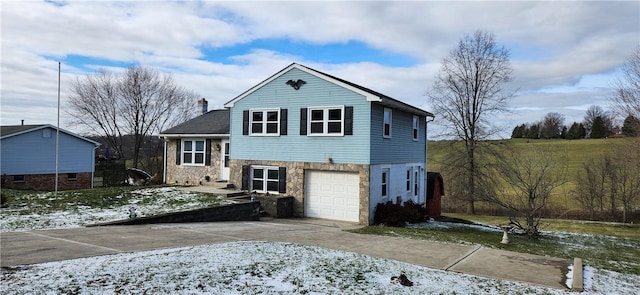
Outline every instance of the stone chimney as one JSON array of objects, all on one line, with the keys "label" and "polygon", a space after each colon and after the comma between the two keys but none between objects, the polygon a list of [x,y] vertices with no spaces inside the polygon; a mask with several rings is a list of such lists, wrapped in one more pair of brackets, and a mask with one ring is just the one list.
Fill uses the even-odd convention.
[{"label": "stone chimney", "polygon": [[198,108],[201,112],[201,114],[204,114],[208,112],[208,103],[206,99],[205,98],[201,98],[198,102]]}]

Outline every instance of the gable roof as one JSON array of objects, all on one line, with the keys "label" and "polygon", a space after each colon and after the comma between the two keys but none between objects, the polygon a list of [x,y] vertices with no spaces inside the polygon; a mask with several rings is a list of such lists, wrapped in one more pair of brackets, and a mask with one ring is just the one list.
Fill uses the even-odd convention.
[{"label": "gable roof", "polygon": [[292,64],[273,75],[255,86],[251,88],[225,104],[225,108],[233,107],[236,102],[242,99],[290,70],[295,68],[348,89],[365,96],[368,101],[379,103],[386,106],[404,111],[412,114],[431,117],[435,116],[431,113],[408,104],[375,91],[365,87],[348,81],[302,65],[297,63],[292,63]]},{"label": "gable roof", "polygon": [[186,136],[197,137],[228,137],[230,128],[230,122],[229,109],[219,109],[217,110],[213,110],[173,127],[161,132],[160,135],[163,137],[182,137]]},{"label": "gable roof", "polygon": [[[0,126],[0,139],[4,139],[22,134],[47,128],[50,128],[55,130],[58,129],[54,126],[49,124],[42,124],[38,125],[14,125]],[[96,147],[102,145],[97,142],[74,133],[64,129],[60,128],[59,131],[66,134],[88,142],[96,146]]]}]

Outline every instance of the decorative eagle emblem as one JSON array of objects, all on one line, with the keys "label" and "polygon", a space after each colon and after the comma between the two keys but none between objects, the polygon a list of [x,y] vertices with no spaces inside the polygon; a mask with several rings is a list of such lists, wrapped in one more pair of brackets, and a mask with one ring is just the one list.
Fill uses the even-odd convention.
[{"label": "decorative eagle emblem", "polygon": [[299,90],[302,85],[306,84],[307,83],[303,80],[299,79],[295,81],[291,80],[289,80],[285,83],[288,85],[292,86],[295,90]]}]

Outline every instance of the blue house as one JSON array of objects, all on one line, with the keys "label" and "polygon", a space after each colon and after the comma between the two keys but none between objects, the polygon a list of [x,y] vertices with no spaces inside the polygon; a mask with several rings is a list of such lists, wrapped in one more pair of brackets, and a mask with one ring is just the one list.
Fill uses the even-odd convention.
[{"label": "blue house", "polygon": [[433,114],[359,85],[299,64],[294,63],[225,104],[230,110],[230,169],[229,182],[248,190],[266,194],[282,194],[294,197],[294,215],[357,222],[364,224],[372,224],[375,207],[378,203],[411,201],[425,204],[426,149],[427,117],[433,117]]},{"label": "blue house", "polygon": [[[0,173],[2,177],[2,187],[18,189],[55,190],[56,156],[56,126],[46,125],[29,125],[1,126],[0,133]],[[95,149],[101,144],[60,128],[58,150],[58,189],[63,190],[89,188],[93,188],[93,177],[95,165]]]}]

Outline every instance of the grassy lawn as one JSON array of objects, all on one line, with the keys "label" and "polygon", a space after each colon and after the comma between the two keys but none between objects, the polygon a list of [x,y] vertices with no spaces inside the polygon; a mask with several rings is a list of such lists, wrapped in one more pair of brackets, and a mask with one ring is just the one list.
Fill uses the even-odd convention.
[{"label": "grassy lawn", "polygon": [[[351,231],[357,233],[407,237],[407,238],[466,244],[478,244],[490,248],[570,259],[577,257],[582,258],[585,264],[598,268],[610,270],[623,273],[640,274],[640,226],[609,223],[572,221],[568,220],[543,220],[548,226],[543,229],[543,236],[539,239],[529,239],[523,236],[510,235],[510,243],[505,245],[500,243],[502,235],[501,231],[484,229],[477,226],[466,226],[462,224],[455,226],[444,226],[420,228],[407,227],[403,228],[376,226],[371,226]],[[506,223],[507,219],[503,217],[485,216],[470,216],[458,214],[446,214],[447,217],[453,217],[481,223],[487,225],[494,225]]]},{"label": "grassy lawn", "polygon": [[[572,194],[576,184],[576,180],[579,174],[583,172],[583,164],[595,158],[599,158],[614,145],[623,144],[636,139],[630,138],[612,138],[608,139],[585,139],[575,140],[553,139],[549,140],[541,139],[534,140],[530,139],[511,139],[496,141],[494,143],[503,143],[511,145],[516,149],[526,153],[531,152],[539,148],[549,148],[567,156],[567,182],[563,185],[554,190],[553,194],[549,201],[550,209],[581,209],[577,202],[574,200]],[[435,171],[444,172],[446,169],[442,162],[446,155],[451,149],[451,142],[443,141],[428,141],[428,155],[427,159],[429,171]],[[506,188],[501,188],[497,190],[502,192]]]},{"label": "grassy lawn", "polygon": [[129,208],[134,207],[138,216],[150,216],[165,213],[209,207],[227,203],[228,201],[213,194],[189,192],[172,187],[163,186],[143,187],[130,186],[126,187],[111,187],[57,192],[57,195],[51,192],[44,192],[9,190],[2,189],[3,201],[0,218],[0,229],[7,231],[13,231],[77,227],[89,224],[126,219],[129,213]]}]

